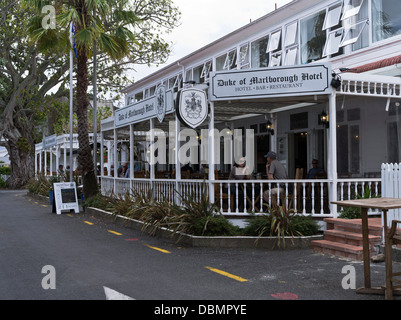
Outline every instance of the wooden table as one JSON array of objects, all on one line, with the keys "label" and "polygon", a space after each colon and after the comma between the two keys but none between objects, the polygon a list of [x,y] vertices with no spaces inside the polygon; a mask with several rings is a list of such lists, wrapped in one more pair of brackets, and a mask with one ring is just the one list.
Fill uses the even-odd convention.
[{"label": "wooden table", "polygon": [[[395,290],[391,293],[390,286],[390,279],[391,277],[389,267],[392,261],[390,261],[388,252],[393,249],[388,244],[387,219],[387,214],[388,210],[401,208],[401,199],[395,198],[373,198],[369,199],[362,199],[339,201],[334,201],[331,203],[344,207],[357,207],[361,208],[362,218],[363,253],[364,267],[364,287],[357,290],[357,293],[368,294],[385,294],[386,299],[391,299],[394,294],[401,294],[400,290]],[[368,209],[378,209],[383,211],[383,223],[385,243],[385,253],[386,275],[386,283],[385,287],[371,287],[370,266],[369,248],[368,229]]]}]

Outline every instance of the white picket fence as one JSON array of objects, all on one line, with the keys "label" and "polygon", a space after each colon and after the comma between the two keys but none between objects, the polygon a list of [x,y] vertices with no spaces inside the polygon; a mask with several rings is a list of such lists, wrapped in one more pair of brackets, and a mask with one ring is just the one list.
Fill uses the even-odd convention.
[{"label": "white picket fence", "polygon": [[[382,197],[401,198],[401,164],[382,164],[381,169],[382,191]],[[394,209],[388,211],[387,216],[387,223],[389,227],[390,227],[393,220],[401,220],[401,209]]]}]

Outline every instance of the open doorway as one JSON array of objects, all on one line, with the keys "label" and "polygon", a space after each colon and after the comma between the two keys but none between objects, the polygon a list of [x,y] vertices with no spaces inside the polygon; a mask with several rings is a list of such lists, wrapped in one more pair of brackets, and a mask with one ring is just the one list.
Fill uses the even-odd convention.
[{"label": "open doorway", "polygon": [[295,133],[289,133],[289,168],[288,175],[292,180],[295,176],[295,172],[297,168],[303,168],[304,178],[307,172],[308,162],[308,136],[307,132],[299,132]]},{"label": "open doorway", "polygon": [[256,144],[256,169],[255,171],[263,176],[266,175],[266,158],[264,158],[264,154],[265,156],[270,151],[270,136],[266,134],[267,135],[260,135],[256,136],[255,142]]}]

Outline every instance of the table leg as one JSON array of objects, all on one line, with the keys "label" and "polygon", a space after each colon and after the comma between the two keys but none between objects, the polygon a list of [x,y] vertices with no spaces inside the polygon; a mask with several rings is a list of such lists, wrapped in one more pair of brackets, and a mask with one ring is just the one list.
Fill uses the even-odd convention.
[{"label": "table leg", "polygon": [[364,271],[364,282],[365,288],[371,288],[371,284],[370,265],[369,244],[368,223],[368,219],[367,208],[361,208],[362,218],[362,229],[363,245],[363,249]]},{"label": "table leg", "polygon": [[392,250],[389,239],[388,240],[387,219],[387,210],[383,210],[383,224],[385,247],[385,261],[386,277],[386,281],[385,296],[386,300],[392,300],[393,298],[393,293],[391,289],[391,285],[392,265],[392,260],[390,259],[391,255],[390,251]]}]

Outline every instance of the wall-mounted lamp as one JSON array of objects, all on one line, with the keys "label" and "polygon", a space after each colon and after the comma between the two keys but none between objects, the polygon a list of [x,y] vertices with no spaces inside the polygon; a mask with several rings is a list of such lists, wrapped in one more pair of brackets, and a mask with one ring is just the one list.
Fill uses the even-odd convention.
[{"label": "wall-mounted lamp", "polygon": [[322,111],[322,112],[323,113],[319,114],[318,123],[320,125],[324,125],[327,129],[329,126],[329,116],[325,113],[327,112]]},{"label": "wall-mounted lamp", "polygon": [[332,78],[333,78],[331,82],[331,86],[336,89],[338,89],[341,85],[341,79],[336,73],[332,73]]},{"label": "wall-mounted lamp", "polygon": [[273,126],[270,120],[268,120],[266,124],[266,128],[268,133],[273,136],[274,135],[274,131]]}]

